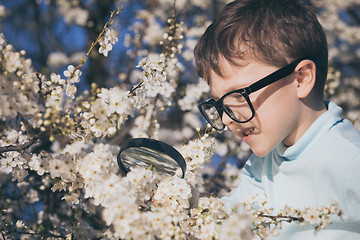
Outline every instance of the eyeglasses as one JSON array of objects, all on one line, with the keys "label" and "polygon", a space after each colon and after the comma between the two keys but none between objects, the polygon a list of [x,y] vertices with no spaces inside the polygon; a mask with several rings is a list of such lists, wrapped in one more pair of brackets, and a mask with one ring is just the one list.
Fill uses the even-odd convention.
[{"label": "eyeglasses", "polygon": [[254,83],[248,87],[228,92],[224,95],[218,100],[210,99],[205,102],[199,103],[198,108],[202,114],[210,124],[214,128],[218,131],[224,131],[225,125],[222,121],[222,117],[224,112],[233,120],[239,123],[245,123],[251,120],[255,115],[255,111],[253,106],[249,98],[250,94],[263,88],[293,73],[297,65],[303,60],[307,59],[311,60],[315,62],[312,58],[300,58],[296,60]]}]

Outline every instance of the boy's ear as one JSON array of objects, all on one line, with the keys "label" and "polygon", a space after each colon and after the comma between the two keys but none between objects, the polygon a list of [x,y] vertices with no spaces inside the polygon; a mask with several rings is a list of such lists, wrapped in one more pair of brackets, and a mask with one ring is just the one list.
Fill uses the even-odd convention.
[{"label": "boy's ear", "polygon": [[298,98],[304,98],[308,96],[313,89],[316,79],[316,65],[313,61],[309,60],[302,60],[295,69],[296,74],[297,73],[295,81],[295,84],[297,84],[296,89]]}]

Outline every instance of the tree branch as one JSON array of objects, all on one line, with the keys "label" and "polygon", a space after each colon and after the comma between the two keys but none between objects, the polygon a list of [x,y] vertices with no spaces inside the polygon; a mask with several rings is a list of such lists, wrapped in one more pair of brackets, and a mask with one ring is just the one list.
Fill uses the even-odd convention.
[{"label": "tree branch", "polygon": [[21,152],[25,150],[31,146],[39,140],[42,133],[40,133],[38,134],[32,138],[27,142],[23,144],[19,145],[10,145],[2,147],[0,147],[0,154],[4,153],[5,152],[16,151]]},{"label": "tree branch", "polygon": [[269,218],[273,220],[280,219],[282,221],[296,221],[300,222],[304,221],[304,218],[300,217],[287,216],[271,215],[263,214],[259,214],[258,217],[262,217]]}]

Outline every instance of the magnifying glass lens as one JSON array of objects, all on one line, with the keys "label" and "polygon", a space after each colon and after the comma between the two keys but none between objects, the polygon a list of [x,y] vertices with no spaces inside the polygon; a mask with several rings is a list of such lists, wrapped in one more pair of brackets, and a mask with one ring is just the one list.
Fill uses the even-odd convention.
[{"label": "magnifying glass lens", "polygon": [[162,177],[170,175],[175,175],[176,170],[180,168],[177,162],[166,154],[144,147],[138,147],[136,148],[131,148],[127,149],[122,152],[120,157],[123,164],[129,169],[133,168],[138,167],[148,168],[157,172]]},{"label": "magnifying glass lens", "polygon": [[186,164],[184,159],[179,152],[169,145],[163,142],[157,140],[145,138],[136,138],[130,140],[126,142],[120,147],[120,151],[118,155],[118,164],[123,175],[125,175],[132,169],[136,167],[140,167],[150,169],[156,172],[161,180],[164,176],[173,176],[179,168],[181,170],[183,178],[186,170]]}]

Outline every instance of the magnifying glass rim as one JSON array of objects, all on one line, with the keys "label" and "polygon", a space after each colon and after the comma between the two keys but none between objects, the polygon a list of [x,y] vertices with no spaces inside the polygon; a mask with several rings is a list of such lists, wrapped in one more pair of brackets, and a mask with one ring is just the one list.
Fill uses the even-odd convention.
[{"label": "magnifying glass rim", "polygon": [[152,150],[156,150],[170,157],[176,161],[180,167],[182,171],[182,178],[184,178],[186,170],[186,163],[184,158],[183,157],[176,149],[169,145],[161,141],[149,138],[133,138],[126,141],[120,146],[120,150],[117,157],[117,162],[121,171],[126,175],[130,170],[130,169],[123,164],[120,156],[123,151],[130,148],[138,147],[142,147],[147,148]]}]

